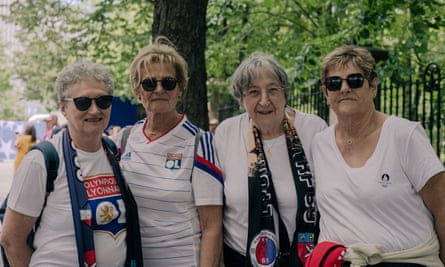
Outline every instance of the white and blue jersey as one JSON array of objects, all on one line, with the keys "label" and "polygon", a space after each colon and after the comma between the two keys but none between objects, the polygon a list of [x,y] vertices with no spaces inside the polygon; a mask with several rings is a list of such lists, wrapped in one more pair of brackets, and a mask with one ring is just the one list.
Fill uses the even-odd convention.
[{"label": "white and blue jersey", "polygon": [[[171,129],[163,135],[155,139],[148,138],[144,133],[145,120],[136,123],[132,128],[124,151],[121,157],[121,165],[123,173],[135,197],[138,206],[140,221],[144,261],[144,266],[199,266],[199,254],[201,234],[199,218],[197,206],[214,205],[222,205],[223,182],[220,170],[216,163],[212,132],[206,132],[201,136],[197,151],[196,161],[194,161],[195,135],[201,130],[184,117]],[[121,144],[120,136],[116,143]]]}]

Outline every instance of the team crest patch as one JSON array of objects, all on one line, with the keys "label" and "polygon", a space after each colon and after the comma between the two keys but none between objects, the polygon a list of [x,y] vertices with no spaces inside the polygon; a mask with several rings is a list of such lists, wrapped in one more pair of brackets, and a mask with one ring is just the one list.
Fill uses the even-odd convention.
[{"label": "team crest patch", "polygon": [[250,245],[250,257],[252,265],[256,267],[272,267],[276,260],[278,255],[279,249],[278,241],[276,236],[273,232],[266,230],[262,230],[259,234],[254,237]]},{"label": "team crest patch", "polygon": [[170,169],[179,169],[181,168],[182,158],[182,153],[167,153],[166,156],[165,164],[165,168]]},{"label": "team crest patch", "polygon": [[315,237],[314,233],[298,233],[298,237],[297,246],[298,254],[300,259],[306,259],[310,254],[314,248],[314,241]]}]

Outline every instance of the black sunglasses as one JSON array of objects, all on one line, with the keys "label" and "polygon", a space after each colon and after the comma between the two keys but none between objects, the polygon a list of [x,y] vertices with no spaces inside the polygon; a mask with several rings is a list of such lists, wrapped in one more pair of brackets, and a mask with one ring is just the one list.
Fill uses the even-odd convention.
[{"label": "black sunglasses", "polygon": [[328,91],[337,91],[341,89],[343,79],[344,80],[346,80],[349,87],[349,88],[354,89],[361,88],[363,85],[365,78],[363,74],[359,73],[355,73],[348,75],[346,79],[344,79],[338,76],[327,77],[325,81],[325,85]]},{"label": "black sunglasses", "polygon": [[112,100],[113,96],[109,95],[104,95],[96,98],[83,97],[71,98],[64,98],[64,101],[73,101],[76,107],[79,111],[85,111],[89,109],[91,105],[93,100],[94,100],[97,106],[101,109],[106,109],[110,107],[112,103]]},{"label": "black sunglasses", "polygon": [[161,82],[161,84],[164,89],[165,90],[170,91],[175,89],[177,84],[177,80],[175,78],[169,77],[165,77],[166,78],[164,78],[160,80],[153,79],[155,78],[147,79],[143,80],[141,83],[142,86],[145,91],[151,92],[155,90],[157,86],[157,82]]}]

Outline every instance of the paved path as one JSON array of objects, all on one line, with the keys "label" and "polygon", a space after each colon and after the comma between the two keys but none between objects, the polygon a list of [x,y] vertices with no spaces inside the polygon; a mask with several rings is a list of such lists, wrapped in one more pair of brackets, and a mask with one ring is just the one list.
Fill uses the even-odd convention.
[{"label": "paved path", "polygon": [[[9,190],[12,181],[13,175],[13,161],[11,160],[3,160],[5,161],[0,161],[0,199],[2,202],[4,198],[7,194]],[[3,267],[3,263],[0,256],[0,266]],[[0,232],[1,230],[1,224],[0,226]]]},{"label": "paved path", "polygon": [[9,191],[13,176],[13,161],[11,160],[3,160],[5,161],[0,161],[0,199],[3,200],[6,195]]},{"label": "paved path", "polygon": [[9,191],[11,184],[13,176],[13,161],[11,160],[0,160],[0,200],[3,201],[3,200]]}]

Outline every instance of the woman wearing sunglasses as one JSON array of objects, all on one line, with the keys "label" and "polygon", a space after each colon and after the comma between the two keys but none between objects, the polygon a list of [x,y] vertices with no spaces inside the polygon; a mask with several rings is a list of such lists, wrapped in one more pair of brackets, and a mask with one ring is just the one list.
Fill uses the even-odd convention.
[{"label": "woman wearing sunglasses", "polygon": [[[183,96],[187,86],[188,76],[186,62],[165,37],[157,37],[153,43],[141,49],[132,62],[130,69],[130,83],[136,97],[145,109],[146,118],[132,126],[125,146],[121,143],[122,138],[117,137],[117,142],[121,149],[121,167],[138,204],[142,234],[144,266],[190,266],[213,267],[218,266],[221,247],[222,203],[222,178],[219,169],[215,164],[215,158],[213,146],[213,135],[206,131],[199,139],[195,138],[202,130],[176,110],[177,103]],[[128,130],[124,129],[121,136]]]},{"label": "woman wearing sunglasses", "polygon": [[[312,148],[313,153],[317,203],[320,214],[320,242],[311,255],[308,266],[327,266],[319,263],[326,258],[336,259],[341,253],[340,261],[346,261],[345,266],[444,266],[445,258],[445,177],[444,168],[432,147],[420,123],[385,114],[375,109],[374,100],[377,94],[378,82],[375,61],[367,49],[355,46],[342,46],[332,51],[324,58],[321,69],[322,89],[332,110],[339,121],[315,136]],[[329,255],[333,250],[336,255]]]},{"label": "woman wearing sunglasses", "polygon": [[327,127],[326,123],[319,117],[303,113],[286,105],[286,101],[291,86],[284,68],[271,56],[261,53],[254,53],[240,64],[232,76],[230,88],[231,94],[246,109],[245,113],[225,120],[216,128],[215,139],[218,157],[224,177],[224,194],[225,198],[224,217],[224,262],[226,267],[264,266],[297,267],[304,266],[305,258],[313,244],[316,227],[316,213],[315,208],[310,145],[314,134]]},{"label": "woman wearing sunglasses", "polygon": [[[111,145],[113,141],[102,138],[102,134],[109,121],[112,101],[113,84],[109,70],[103,65],[83,60],[65,67],[58,75],[55,84],[60,108],[67,121],[67,126],[62,129],[48,141],[54,148],[60,159],[55,180],[48,180],[47,169],[42,152],[35,149],[27,153],[15,174],[8,198],[8,208],[5,215],[1,240],[11,266],[113,266],[117,267],[128,266],[142,266],[142,256],[139,224],[136,204],[121,174],[118,161]],[[37,222],[37,228],[32,246],[27,245],[27,237]],[[50,150],[43,150],[47,155]]]}]

